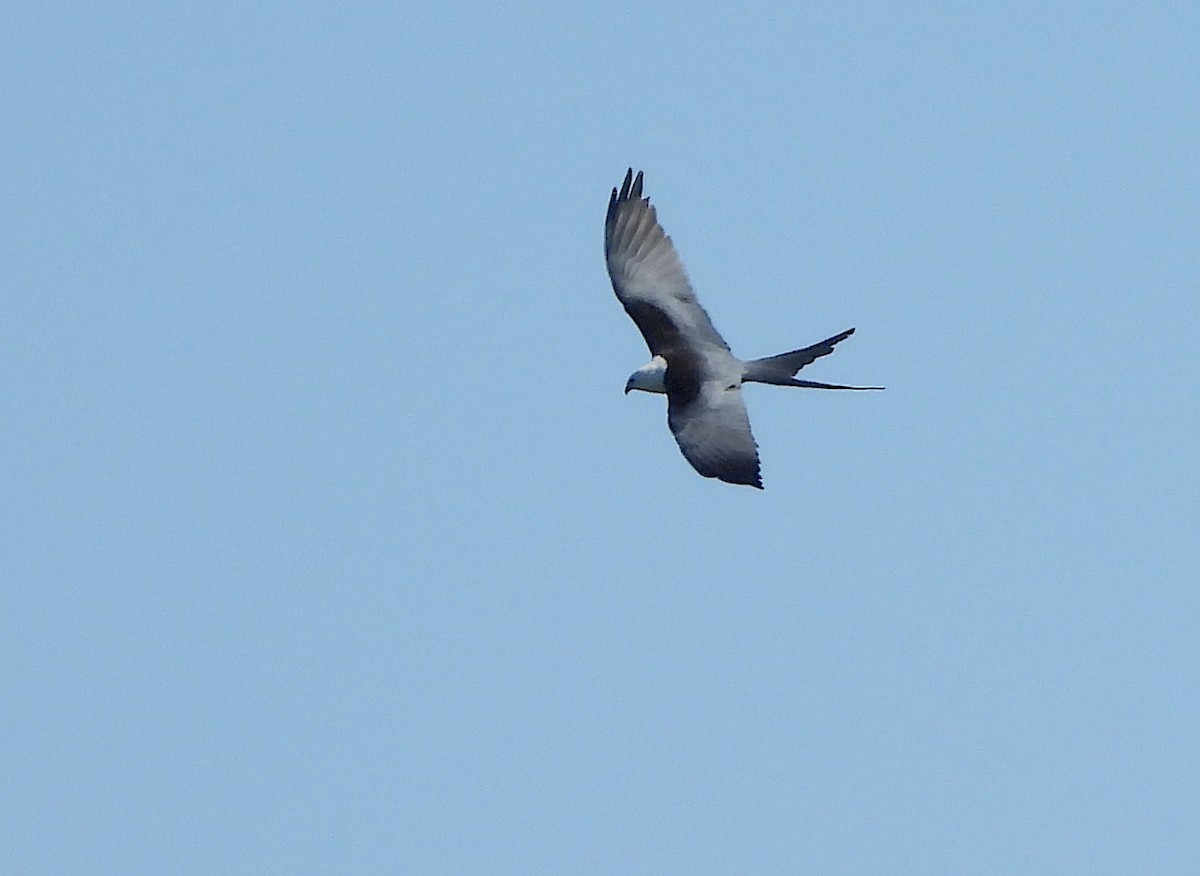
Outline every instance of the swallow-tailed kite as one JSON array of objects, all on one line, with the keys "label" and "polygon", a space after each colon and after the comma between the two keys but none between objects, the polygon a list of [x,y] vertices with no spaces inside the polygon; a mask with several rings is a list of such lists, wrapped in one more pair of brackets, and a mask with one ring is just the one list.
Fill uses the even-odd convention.
[{"label": "swallow-tailed kite", "polygon": [[674,246],[657,221],[656,210],[643,195],[643,173],[629,170],[621,187],[612,189],[605,226],[605,260],[615,293],[643,335],[653,358],[629,377],[625,389],[666,394],[668,402],[668,423],[684,456],[701,475],[761,489],[760,462],[741,391],[743,382],[826,389],[865,390],[883,388],[847,386],[795,379],[798,370],[833,351],[834,346],[854,333],[853,327],[809,347],[748,362],[735,358],[694,294]]}]

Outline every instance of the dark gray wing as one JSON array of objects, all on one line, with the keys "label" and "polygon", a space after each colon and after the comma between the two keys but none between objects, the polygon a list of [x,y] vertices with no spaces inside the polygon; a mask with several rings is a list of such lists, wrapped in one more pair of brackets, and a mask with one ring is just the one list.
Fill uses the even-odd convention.
[{"label": "dark gray wing", "polygon": [[684,356],[670,359],[665,377],[668,400],[668,423],[684,456],[701,475],[732,483],[762,488],[757,445],[753,437],[739,382],[724,375],[707,373],[701,360]]},{"label": "dark gray wing", "polygon": [[666,356],[672,351],[716,346],[728,352],[728,347],[697,300],[673,244],[657,221],[656,210],[642,194],[643,174],[639,171],[635,179],[630,167],[620,190],[613,188],[606,218],[605,239],[606,263],[615,293],[643,335],[652,354]]}]

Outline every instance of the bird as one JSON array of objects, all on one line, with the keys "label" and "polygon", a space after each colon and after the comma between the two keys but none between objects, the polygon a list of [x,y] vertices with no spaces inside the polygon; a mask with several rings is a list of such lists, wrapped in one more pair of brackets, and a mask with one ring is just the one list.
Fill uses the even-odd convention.
[{"label": "bird", "polygon": [[854,334],[853,327],[808,347],[760,359],[744,360],[736,358],[697,299],[673,242],[659,223],[656,209],[643,194],[644,174],[629,168],[620,189],[613,187],[605,221],[605,254],[607,269],[617,298],[642,334],[653,358],[631,374],[625,385],[626,396],[633,390],[667,395],[668,425],[684,457],[700,475],[729,483],[763,489],[760,460],[741,389],[744,383],[841,390],[880,390],[884,387],[829,384],[795,378],[801,368],[834,351],[834,346]]}]

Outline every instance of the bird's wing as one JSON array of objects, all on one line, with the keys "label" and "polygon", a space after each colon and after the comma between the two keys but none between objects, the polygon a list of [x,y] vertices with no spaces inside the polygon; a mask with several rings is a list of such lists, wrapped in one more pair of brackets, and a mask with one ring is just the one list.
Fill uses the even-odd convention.
[{"label": "bird's wing", "polygon": [[762,488],[757,445],[751,431],[748,415],[738,381],[707,373],[702,360],[684,356],[669,361],[665,379],[668,398],[668,423],[684,456],[701,475],[732,483]]},{"label": "bird's wing", "polygon": [[643,174],[639,171],[635,179],[630,168],[620,190],[613,188],[606,218],[605,247],[607,267],[615,293],[643,335],[652,354],[666,356],[677,349],[694,350],[701,347],[729,348],[696,298],[674,246],[657,221],[656,210],[642,194]]}]

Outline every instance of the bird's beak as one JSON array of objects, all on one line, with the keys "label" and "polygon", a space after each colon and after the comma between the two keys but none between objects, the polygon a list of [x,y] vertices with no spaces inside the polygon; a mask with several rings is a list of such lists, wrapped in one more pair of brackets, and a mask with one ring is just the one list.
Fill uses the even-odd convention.
[{"label": "bird's beak", "polygon": [[627,395],[629,394],[631,390],[631,386],[627,383],[624,389],[624,394]]}]

